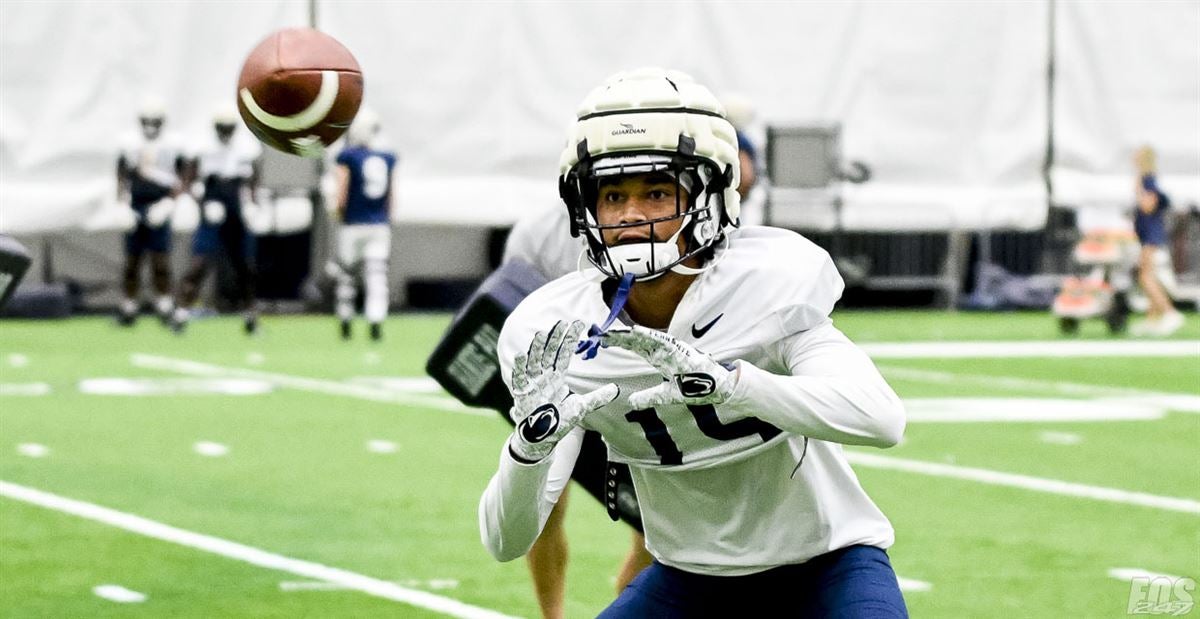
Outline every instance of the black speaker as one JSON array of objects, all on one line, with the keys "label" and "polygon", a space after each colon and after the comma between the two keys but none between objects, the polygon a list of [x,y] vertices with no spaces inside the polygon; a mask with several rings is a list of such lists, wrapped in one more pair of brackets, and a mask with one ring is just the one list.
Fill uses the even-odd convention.
[{"label": "black speaker", "polygon": [[0,234],[0,308],[3,308],[5,304],[13,293],[31,264],[31,258],[26,248],[12,237]]},{"label": "black speaker", "polygon": [[500,331],[507,317],[527,295],[547,282],[546,278],[534,267],[520,260],[510,260],[485,279],[456,315],[426,364],[426,372],[450,393],[465,404],[496,409],[506,415],[513,402],[500,376],[496,347]]}]

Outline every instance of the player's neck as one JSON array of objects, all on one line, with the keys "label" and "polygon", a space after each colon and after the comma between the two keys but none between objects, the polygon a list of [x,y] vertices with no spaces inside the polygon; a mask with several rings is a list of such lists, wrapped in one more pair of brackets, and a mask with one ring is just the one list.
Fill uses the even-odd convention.
[{"label": "player's neck", "polygon": [[652,280],[635,282],[631,289],[624,311],[638,324],[649,328],[664,329],[668,327],[677,307],[696,275],[686,275],[670,271]]}]

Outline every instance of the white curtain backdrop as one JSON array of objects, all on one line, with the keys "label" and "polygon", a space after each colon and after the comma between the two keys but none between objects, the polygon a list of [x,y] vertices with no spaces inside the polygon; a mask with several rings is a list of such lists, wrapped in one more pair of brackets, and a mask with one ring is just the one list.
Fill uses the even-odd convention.
[{"label": "white curtain backdrop", "polygon": [[191,145],[211,136],[211,114],[220,100],[232,102],[242,61],[257,42],[275,28],[306,25],[309,14],[305,3],[273,1],[236,3],[198,1],[106,2],[0,2],[0,232],[19,233],[59,230],[111,228],[121,225],[123,213],[115,207],[115,174],[118,143],[122,134],[138,130],[137,110],[145,97],[155,94],[165,102],[168,117],[165,129]]},{"label": "white curtain backdrop", "polygon": [[1056,160],[1053,177],[1056,199],[1107,215],[1102,221],[1133,207],[1135,174],[1131,159],[1132,151],[1144,143],[1153,146],[1158,152],[1160,184],[1177,208],[1200,203],[1200,2],[1165,1],[1155,2],[1060,2],[1056,50],[1058,74],[1055,114]]},{"label": "white curtain backdrop", "polygon": [[[1045,0],[1026,2],[363,2],[319,0],[317,10],[320,27],[347,45],[364,69],[367,103],[378,111],[400,158],[400,221],[507,225],[527,210],[557,201],[556,163],[574,107],[592,87],[617,70],[653,64],[688,71],[719,94],[740,92],[758,107],[757,134],[765,124],[841,123],[845,158],[866,161],[875,171],[870,183],[846,188],[846,224],[859,229],[1038,227],[1044,222],[1046,198],[1040,172],[1046,146],[1046,69],[1049,5]],[[167,100],[171,128],[192,136],[207,130],[207,117],[216,99],[231,99],[243,56],[270,30],[307,23],[307,2],[263,0],[239,4],[178,0],[165,3],[0,3],[0,232],[111,227],[115,138],[135,126],[135,109],[144,92],[158,92]],[[1175,173],[1196,176],[1200,100],[1195,33],[1198,29],[1197,3],[1058,3],[1060,166],[1054,173],[1109,174],[1128,185],[1125,150],[1142,139],[1160,146],[1166,188],[1175,189]],[[1113,34],[1140,20],[1146,28],[1115,49],[1109,46]],[[1121,89],[1139,76],[1150,76],[1151,89]],[[1161,133],[1135,126],[1131,119],[1152,119]],[[1124,128],[1109,131],[1116,117]]]},{"label": "white curtain backdrop", "polygon": [[845,157],[865,161],[875,170],[874,181],[846,191],[846,224],[853,228],[894,229],[997,226],[1038,227],[1044,222],[1045,198],[1040,174],[1045,138],[1046,3],[994,2],[949,3],[741,2],[382,3],[323,2],[320,11],[322,27],[353,49],[365,69],[367,100],[380,110],[402,153],[401,216],[412,219],[510,222],[522,212],[557,199],[554,177],[565,128],[578,102],[607,76],[622,69],[655,64],[685,70],[719,94],[737,92],[756,104],[760,124],[842,123]]}]

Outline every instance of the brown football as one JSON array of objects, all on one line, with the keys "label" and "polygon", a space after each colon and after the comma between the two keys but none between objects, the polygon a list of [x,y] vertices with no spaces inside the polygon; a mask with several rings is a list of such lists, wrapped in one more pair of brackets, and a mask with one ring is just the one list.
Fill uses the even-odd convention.
[{"label": "brown football", "polygon": [[302,156],[317,157],[346,131],[359,109],[363,92],[363,79],[359,65],[349,50],[331,36],[310,28],[289,28],[274,32],[256,46],[245,60],[238,83],[237,104],[241,117],[252,133],[264,143],[281,151]]}]

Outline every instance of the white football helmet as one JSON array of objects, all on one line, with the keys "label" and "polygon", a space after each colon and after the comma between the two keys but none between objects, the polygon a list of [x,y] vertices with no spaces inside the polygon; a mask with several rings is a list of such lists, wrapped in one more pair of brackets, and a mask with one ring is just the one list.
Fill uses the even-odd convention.
[{"label": "white football helmet", "polygon": [[143,136],[148,140],[154,140],[159,136],[166,119],[165,105],[162,99],[156,95],[147,95],[140,103],[138,109],[138,118],[142,128]]},{"label": "white football helmet", "polygon": [[238,118],[238,113],[235,106],[231,103],[227,102],[222,102],[215,105],[213,110],[212,119],[213,126],[219,141],[224,144],[228,143],[232,138],[237,126]]},{"label": "white football helmet", "polygon": [[363,106],[358,111],[352,123],[347,132],[346,140],[348,145],[370,146],[379,133],[381,128],[379,116],[370,108]]},{"label": "white football helmet", "polygon": [[[656,68],[643,68],[614,75],[587,96],[579,108],[560,161],[560,194],[571,214],[571,235],[586,237],[589,260],[609,277],[618,278],[628,272],[645,281],[671,270],[682,273],[700,272],[681,263],[694,256],[702,255],[723,238],[727,229],[738,225],[740,163],[735,129],[726,119],[721,104],[711,92],[684,73]],[[603,178],[665,171],[688,193],[687,204],[676,204],[676,214],[654,220],[601,226],[595,217],[599,183]],[[604,229],[642,226],[651,225],[651,239],[647,242],[608,247],[601,236]],[[654,224],[682,219],[678,233],[662,242],[654,233]],[[681,254],[677,241],[681,233],[687,244]]]}]

